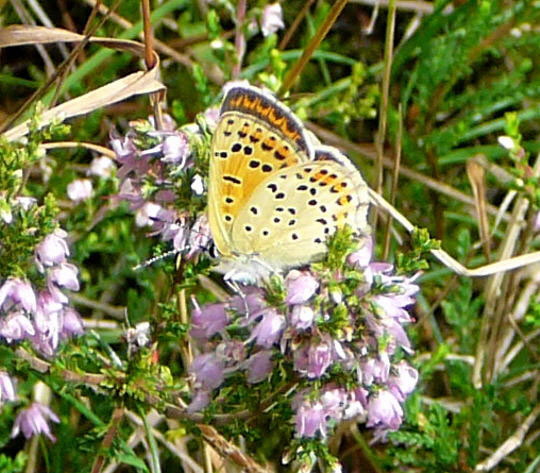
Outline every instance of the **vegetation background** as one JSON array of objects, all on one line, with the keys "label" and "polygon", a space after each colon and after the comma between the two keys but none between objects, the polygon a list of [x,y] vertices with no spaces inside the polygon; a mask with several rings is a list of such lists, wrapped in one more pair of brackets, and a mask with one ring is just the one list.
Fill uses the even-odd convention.
[{"label": "vegetation background", "polygon": [[[0,41],[0,121],[3,133],[30,116],[151,66],[159,68],[160,80],[166,87],[165,109],[180,126],[192,122],[208,107],[219,104],[223,83],[238,78],[288,94],[287,102],[321,140],[346,152],[368,180],[416,226],[427,229],[445,250],[469,268],[538,250],[540,73],[540,2],[531,0],[408,1],[368,0],[292,0],[282,3],[284,27],[264,37],[260,28],[266,1],[161,0],[151,2],[153,33],[142,36],[141,1],[131,0],[97,2],[93,0],[0,0],[0,25],[38,25],[102,37],[137,40],[156,50],[162,60],[158,66],[129,52],[117,52],[94,43],[10,46],[17,40],[9,35]],[[65,196],[68,184],[86,173],[93,158],[106,150],[75,145],[88,142],[107,148],[113,127],[125,134],[131,121],[145,119],[154,112],[147,93],[118,103],[106,97],[93,112],[69,120],[69,130],[53,127],[60,139],[32,130],[25,145],[18,145],[18,166],[28,171],[24,191],[50,207],[40,226],[56,221],[70,234],[71,258],[79,267],[82,290],[71,298],[86,322],[86,335],[63,344],[49,368],[39,370],[39,354],[22,361],[12,345],[0,345],[0,363],[18,379],[18,402],[0,405],[0,472],[197,471],[218,469],[228,447],[243,446],[246,464],[230,455],[222,469],[254,468],[252,460],[277,470],[288,468],[280,460],[291,444],[291,432],[263,413],[247,429],[234,423],[221,425],[209,413],[203,420],[219,429],[205,434],[219,453],[211,452],[197,427],[140,394],[159,375],[156,360],[178,384],[187,375],[179,354],[187,342],[188,322],[174,316],[192,293],[212,301],[189,270],[181,281],[171,259],[134,271],[135,265],[169,249],[137,226],[127,205],[111,206],[109,196],[118,192],[118,178],[94,179],[93,197],[78,205]],[[540,308],[538,266],[482,278],[459,277],[425,253],[425,239],[412,238],[395,223],[390,234],[385,214],[379,214],[376,236],[378,258],[408,264],[411,272],[422,266],[421,291],[413,311],[416,323],[408,328],[415,350],[413,362],[421,374],[417,389],[407,402],[405,424],[386,441],[372,444],[369,428],[345,425],[328,439],[329,451],[350,472],[452,472],[485,471],[532,473],[540,469],[540,426],[538,418]],[[128,375],[131,382],[97,389],[85,373],[111,373],[103,361],[115,354],[127,359],[125,328],[143,321],[153,324],[153,345]],[[9,436],[19,407],[31,399],[38,381],[51,388],[50,406],[63,422],[51,426],[58,441]],[[0,238],[0,281],[25,267],[23,262],[14,260],[16,237],[3,226]],[[1,192],[9,192],[8,164],[15,151],[6,134],[0,144]],[[142,421],[153,405],[163,418],[152,427]],[[245,53],[239,55],[241,37],[245,38]],[[48,141],[46,154],[37,145]],[[70,380],[65,369],[80,375]]]}]

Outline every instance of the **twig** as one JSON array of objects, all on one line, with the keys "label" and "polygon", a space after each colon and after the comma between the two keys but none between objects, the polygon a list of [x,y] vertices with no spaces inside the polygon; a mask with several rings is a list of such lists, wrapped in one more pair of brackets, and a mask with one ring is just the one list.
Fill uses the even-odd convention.
[{"label": "twig", "polygon": [[337,0],[323,22],[319,29],[304,50],[302,55],[288,72],[278,93],[278,96],[282,96],[289,90],[296,79],[300,74],[314,52],[318,47],[327,34],[334,23],[345,6],[348,0]]},{"label": "twig", "polygon": [[[459,275],[470,277],[483,277],[502,273],[526,266],[540,261],[540,251],[533,252],[518,256],[504,258],[494,263],[482,266],[478,268],[470,269],[464,266],[443,250],[434,249],[429,252],[444,265]],[[393,207],[382,197],[373,190],[368,189],[370,200],[374,204],[390,213],[394,219],[398,221],[408,232],[412,233],[416,227],[402,214]]]},{"label": "twig", "polygon": [[116,159],[116,154],[111,149],[97,144],[86,142],[62,141],[52,142],[41,143],[39,146],[44,149],[51,149],[74,148],[84,148],[89,150],[94,151],[100,154],[108,157],[112,159]]},{"label": "twig", "polygon": [[232,70],[232,77],[235,81],[239,77],[246,48],[246,42],[244,32],[244,26],[247,4],[247,0],[238,0],[236,14],[235,48],[236,52],[236,61]]},{"label": "twig", "polygon": [[229,459],[249,473],[268,473],[269,470],[255,462],[254,460],[243,452],[235,445],[230,442],[218,433],[216,429],[206,424],[197,424],[205,440],[217,451],[223,456]]},{"label": "twig", "polygon": [[[432,178],[404,166],[400,166],[399,173],[408,178],[422,183],[435,191],[439,192],[468,205],[474,206],[474,199],[470,196],[465,194],[441,181]],[[372,161],[376,160],[372,145],[365,145],[352,143],[322,127],[313,123],[308,122],[306,127],[322,138],[322,140],[328,144],[341,148],[350,152],[357,153]],[[383,162],[384,166],[393,170],[394,164],[392,159],[384,157]],[[489,204],[487,210],[490,215],[498,215],[498,208]],[[510,216],[504,214],[503,220],[508,221]]]},{"label": "twig", "polygon": [[[398,128],[395,143],[395,148],[396,148],[392,171],[392,182],[390,194],[390,204],[394,207],[396,198],[399,179],[399,171],[401,163],[401,152],[402,148],[401,144],[403,127],[401,103],[398,108]],[[392,218],[388,217],[387,224],[384,236],[383,254],[382,259],[386,261],[389,253],[392,229]]]},{"label": "twig", "polygon": [[[145,63],[147,70],[153,69],[156,65],[158,61],[157,56],[154,51],[154,42],[155,42],[151,20],[151,9],[149,0],[142,0],[141,4],[143,24],[143,29],[145,53]],[[150,94],[150,102],[152,105],[154,113],[154,118],[157,130],[164,130],[164,123],[161,105],[165,95],[158,91]]]},{"label": "twig", "polygon": [[[417,0],[396,0],[396,6],[397,10],[409,11],[428,14],[433,12],[435,8],[433,3]],[[350,0],[351,3],[356,3],[366,5],[374,6],[378,5],[381,7],[386,7],[390,4],[390,0]],[[454,9],[452,5],[448,5],[443,11],[444,14],[448,14]]]},{"label": "twig", "polygon": [[476,209],[479,222],[480,234],[485,257],[488,262],[491,260],[490,247],[491,242],[486,207],[486,196],[484,168],[474,161],[468,160],[466,163],[466,169],[473,192],[476,204]]},{"label": "twig", "polygon": [[125,315],[126,307],[121,307],[115,306],[90,299],[80,294],[71,293],[69,298],[77,304],[97,310],[102,312],[117,320],[123,320]]},{"label": "twig", "polygon": [[297,15],[293,22],[286,32],[279,44],[277,49],[281,50],[285,49],[290,40],[296,31],[301,22],[306,15],[315,0],[307,0],[300,11]]},{"label": "twig", "polygon": [[[106,450],[110,448],[115,437],[117,433],[119,425],[124,415],[124,407],[117,407],[113,412],[111,420],[111,424],[105,435],[101,445],[102,450]],[[99,454],[96,458],[92,467],[91,473],[100,473],[102,469],[105,462],[105,454]]]},{"label": "twig", "polygon": [[525,420],[507,440],[489,457],[487,459],[476,465],[475,471],[488,471],[492,469],[503,459],[522,444],[526,434],[540,414],[540,405],[537,405]]},{"label": "twig", "polygon": [[[379,110],[379,126],[375,141],[376,157],[374,179],[372,184],[372,188],[381,195],[383,194],[383,168],[384,144],[386,139],[387,113],[389,98],[390,77],[392,62],[395,21],[396,10],[395,5],[395,0],[390,0],[387,18],[384,55],[384,64],[382,84],[381,98]],[[373,226],[376,228],[376,215],[375,213]]]},{"label": "twig", "polygon": [[[135,25],[116,13],[110,11],[109,7],[96,0],[83,0],[92,7],[98,5],[98,11],[103,15],[104,15],[112,21],[125,29],[129,29]],[[170,57],[175,61],[187,67],[191,68],[193,65],[193,61],[187,56],[178,52],[164,43],[157,39],[154,39],[154,45],[156,50]],[[144,34],[140,33],[139,37],[142,38]]]}]

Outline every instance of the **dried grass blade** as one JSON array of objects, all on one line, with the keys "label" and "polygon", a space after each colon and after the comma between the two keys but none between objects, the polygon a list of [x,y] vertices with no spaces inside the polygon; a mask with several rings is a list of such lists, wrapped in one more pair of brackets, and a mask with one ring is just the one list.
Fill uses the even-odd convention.
[{"label": "dried grass blade", "polygon": [[[83,115],[108,105],[116,103],[136,95],[146,94],[166,89],[164,85],[156,79],[158,68],[147,71],[140,71],[129,75],[74,99],[66,102],[43,113],[41,119],[43,124],[48,124],[53,120],[59,118],[63,119]],[[13,141],[27,134],[29,121],[26,121],[21,124],[7,131],[2,135],[9,141]]]},{"label": "dried grass blade", "polygon": [[[471,277],[482,277],[505,272],[532,264],[540,262],[540,251],[530,253],[506,259],[473,269],[468,269],[443,250],[431,250],[431,252],[440,262],[459,275]],[[396,220],[410,233],[414,231],[415,227],[407,218],[391,205],[382,197],[373,190],[368,189],[371,202],[390,213],[392,217]]]},{"label": "dried grass blade", "polygon": [[[50,28],[38,26],[18,25],[12,25],[8,27],[0,30],[0,48],[27,45],[56,43],[59,42],[73,42],[77,43],[84,40],[85,36],[66,30],[59,28]],[[110,48],[130,52],[140,57],[144,57],[144,45],[138,42],[131,40],[103,37],[91,37],[88,41]]]}]

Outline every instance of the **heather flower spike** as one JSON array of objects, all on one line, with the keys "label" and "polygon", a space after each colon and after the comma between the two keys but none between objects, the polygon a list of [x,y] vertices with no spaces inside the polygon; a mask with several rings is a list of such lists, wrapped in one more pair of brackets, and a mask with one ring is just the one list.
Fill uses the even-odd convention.
[{"label": "heather flower spike", "polygon": [[[276,302],[276,294],[269,289],[246,287],[244,295],[231,297],[229,301],[195,307],[192,318],[192,333],[197,339],[203,352],[193,361],[192,368],[200,387],[190,405],[191,412],[206,407],[216,389],[226,383],[229,376],[244,371],[246,384],[261,383],[270,377],[278,359],[288,363],[300,384],[299,392],[292,401],[297,435],[305,438],[325,437],[338,421],[356,419],[375,429],[376,438],[384,438],[387,432],[399,428],[403,418],[403,403],[417,384],[418,372],[405,360],[395,361],[400,350],[406,354],[413,352],[403,325],[412,321],[408,309],[413,303],[418,287],[411,279],[394,275],[392,265],[372,261],[372,245],[369,239],[359,249],[346,255],[346,266],[330,278],[326,269],[291,270],[282,281],[281,303]],[[243,350],[223,349],[234,345],[240,343],[250,355],[245,359]],[[240,338],[239,327],[246,331]],[[340,298],[331,294],[339,292]],[[336,379],[334,373],[342,373]]]}]

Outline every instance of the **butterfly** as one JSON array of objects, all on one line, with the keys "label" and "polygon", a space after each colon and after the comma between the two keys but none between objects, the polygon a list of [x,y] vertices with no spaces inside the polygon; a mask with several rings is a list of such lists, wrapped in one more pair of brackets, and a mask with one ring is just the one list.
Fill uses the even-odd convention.
[{"label": "butterfly", "polygon": [[359,234],[369,233],[367,221],[368,201],[367,187],[359,171],[335,148],[319,145],[289,108],[265,91],[252,86],[233,86],[226,93],[222,103],[220,116],[211,142],[208,189],[208,219],[211,234],[221,258],[217,269],[236,281],[253,282],[284,270],[322,259],[327,251],[326,241],[340,226],[349,225]]}]

